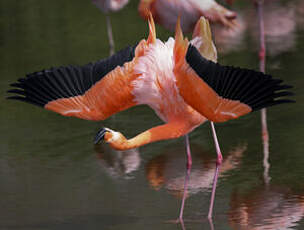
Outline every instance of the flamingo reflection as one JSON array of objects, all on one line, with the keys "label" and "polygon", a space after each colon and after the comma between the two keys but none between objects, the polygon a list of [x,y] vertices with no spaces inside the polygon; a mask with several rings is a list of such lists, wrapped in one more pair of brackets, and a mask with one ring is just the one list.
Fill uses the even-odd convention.
[{"label": "flamingo reflection", "polygon": [[[157,190],[163,187],[167,189],[169,193],[179,198],[182,198],[184,193],[184,181],[185,173],[179,169],[186,167],[185,166],[184,152],[174,148],[170,148],[166,151],[152,159],[145,165],[146,173],[146,178],[153,189]],[[188,196],[192,195],[204,190],[210,189],[212,185],[215,167],[214,160],[211,154],[202,151],[200,146],[192,145],[193,164],[192,167],[188,185]],[[220,171],[220,176],[222,177],[229,171],[238,167],[242,157],[247,148],[247,144],[243,144],[229,150],[229,153],[224,158]]]},{"label": "flamingo reflection", "polygon": [[141,160],[140,155],[138,149],[133,149],[121,151],[115,150],[105,145],[96,145],[95,147],[95,151],[97,154],[97,156],[102,167],[106,172],[109,175],[114,178],[121,178],[130,179],[131,177],[130,178],[131,173],[135,171],[139,168]]},{"label": "flamingo reflection", "polygon": [[290,190],[289,188],[270,185],[269,187],[261,186],[245,194],[240,194],[237,192],[233,192],[231,200],[231,209],[229,213],[229,220],[230,224],[233,229],[248,230],[246,229],[255,230],[266,230],[283,229],[285,230],[294,229],[299,221],[304,218],[304,192],[297,194]]},{"label": "flamingo reflection", "polygon": [[[201,146],[192,145],[193,162],[191,174],[189,174],[189,182],[184,193],[184,181],[187,176],[187,172],[181,171],[180,169],[185,167],[184,151],[179,151],[182,149],[174,147],[168,148],[162,153],[148,161],[148,162],[145,166],[147,180],[153,189],[157,190],[163,187],[166,188],[169,194],[181,199],[186,197],[182,196],[187,193],[187,197],[202,191],[211,189],[212,187],[215,166],[214,162],[213,153],[201,152]],[[137,149],[133,149],[124,151],[120,151],[110,148],[106,145],[98,145],[94,147],[102,167],[111,177],[118,178],[131,179],[130,175],[136,171],[139,167],[141,162],[140,154]],[[240,165],[243,154],[247,148],[247,144],[241,144],[231,149],[224,158],[219,176],[222,177],[230,171],[236,168]]]}]

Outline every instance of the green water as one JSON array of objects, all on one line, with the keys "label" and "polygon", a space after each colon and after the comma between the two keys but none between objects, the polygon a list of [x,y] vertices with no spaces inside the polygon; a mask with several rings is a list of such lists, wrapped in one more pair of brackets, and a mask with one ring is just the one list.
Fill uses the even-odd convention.
[{"label": "green water", "polygon": [[[150,144],[135,151],[117,153],[105,146],[93,146],[93,137],[102,125],[123,132],[127,137],[131,137],[161,122],[150,108],[143,106],[130,109],[99,123],[64,117],[21,102],[4,100],[9,84],[28,73],[52,66],[71,64],[84,64],[107,56],[109,51],[104,15],[88,1],[47,0],[0,0],[0,116],[1,120],[0,147],[0,229],[181,229],[182,225],[172,223],[178,216],[184,179],[186,158],[183,138]],[[287,25],[283,24],[285,14],[274,14],[283,18],[283,22],[277,21],[280,32],[287,28],[286,34],[268,38],[267,72],[294,86],[296,104],[282,105],[268,109],[268,122],[270,138],[269,175],[271,179],[269,186],[264,185],[263,146],[261,138],[260,113],[256,112],[236,120],[216,125],[220,143],[225,160],[217,191],[214,212],[214,229],[280,229],[272,226],[281,225],[284,229],[304,229],[304,141],[303,91],[304,53],[304,4],[299,1],[283,1],[274,7],[265,8],[268,16],[273,12],[288,11]],[[190,134],[191,147],[194,160],[185,210],[185,229],[211,229],[207,217],[211,184],[216,155],[210,130],[210,126],[207,122]],[[229,44],[221,47],[220,37],[215,37],[219,45],[219,62],[226,64],[258,69],[257,44],[253,27],[256,23],[255,12],[251,4],[240,1],[235,8],[241,12],[243,21],[247,24],[241,39],[232,39],[231,43],[237,43],[236,48]],[[117,50],[136,43],[147,36],[147,24],[137,14],[137,1],[132,1],[122,11],[111,15],[114,37]],[[172,34],[157,26],[157,36],[166,41]]]}]

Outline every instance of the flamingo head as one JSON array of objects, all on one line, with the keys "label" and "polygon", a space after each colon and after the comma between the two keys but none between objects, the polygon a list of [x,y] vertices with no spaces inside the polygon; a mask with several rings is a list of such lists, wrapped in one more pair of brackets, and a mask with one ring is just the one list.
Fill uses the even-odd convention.
[{"label": "flamingo head", "polygon": [[115,149],[120,150],[124,147],[124,145],[127,141],[123,134],[122,134],[119,132],[117,132],[108,128],[101,128],[97,133],[94,140],[94,144],[98,144],[99,143],[103,140],[111,145],[111,147]]}]

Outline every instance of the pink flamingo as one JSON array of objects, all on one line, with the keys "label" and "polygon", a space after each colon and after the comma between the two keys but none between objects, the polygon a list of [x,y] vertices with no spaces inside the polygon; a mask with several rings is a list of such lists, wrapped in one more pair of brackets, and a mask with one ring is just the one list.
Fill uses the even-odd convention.
[{"label": "pink flamingo", "polygon": [[[97,121],[105,119],[116,113],[136,105],[145,104],[150,106],[165,123],[145,131],[130,139],[126,138],[122,133],[103,127],[96,136],[95,143],[105,140],[113,149],[123,150],[135,148],[152,142],[180,137],[187,134],[206,121],[210,120],[217,153],[216,167],[208,216],[211,220],[219,167],[223,159],[219,146],[213,122],[222,122],[233,119],[264,107],[293,101],[280,98],[292,94],[286,91],[291,86],[281,85],[282,81],[256,71],[219,65],[215,63],[216,59],[216,50],[212,40],[209,24],[204,18],[200,19],[194,32],[194,39],[190,42],[184,38],[178,21],[176,29],[175,39],[170,38],[165,43],[157,39],[152,15],[149,21],[149,36],[147,40],[142,40],[136,45],[120,51],[109,58],[82,66],[71,66],[47,69],[27,75],[27,76],[10,85],[15,88],[7,92],[16,94],[8,98],[30,103],[58,113],[65,116],[72,116],[84,119]],[[188,168],[192,162],[190,152],[188,150]]]},{"label": "pink flamingo", "polygon": [[115,45],[113,37],[112,28],[110,19],[109,14],[109,12],[113,12],[117,11],[121,9],[127,4],[129,0],[92,0],[92,3],[95,5],[105,14],[107,26],[107,30],[110,48],[110,55],[113,55],[115,52]]},{"label": "pink flamingo", "polygon": [[195,25],[199,18],[203,16],[208,19],[212,22],[218,23],[228,28],[234,28],[237,26],[236,17],[236,13],[227,9],[213,0],[141,0],[138,7],[139,13],[146,21],[149,17],[149,13],[151,12],[156,23],[160,24],[170,31],[174,31],[176,22],[179,15],[181,19],[181,27],[184,32],[192,32]]}]

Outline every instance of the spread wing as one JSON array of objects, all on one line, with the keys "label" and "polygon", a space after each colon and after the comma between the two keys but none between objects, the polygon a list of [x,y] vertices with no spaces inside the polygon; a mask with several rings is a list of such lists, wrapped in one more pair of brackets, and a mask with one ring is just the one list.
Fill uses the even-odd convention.
[{"label": "spread wing", "polygon": [[130,81],[133,76],[133,65],[132,61],[135,55],[135,50],[136,46],[128,47],[120,51],[108,58],[82,66],[71,66],[52,68],[29,74],[25,78],[21,78],[15,83],[11,84],[13,88],[7,92],[15,94],[7,99],[19,100],[36,105],[61,114],[65,116],[73,116],[84,119],[91,120],[103,120],[115,113],[135,105],[131,91]]},{"label": "spread wing", "polygon": [[282,98],[293,94],[285,90],[293,87],[282,84],[282,80],[274,79],[270,76],[253,70],[238,68],[227,66],[222,66],[206,59],[200,55],[199,51],[195,47],[190,44],[185,57],[185,62],[174,71],[177,79],[177,84],[181,94],[187,103],[208,119],[215,122],[221,122],[236,118],[252,111],[258,110],[262,108],[283,103],[293,102],[293,100]]}]

